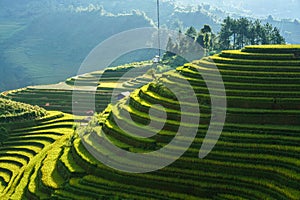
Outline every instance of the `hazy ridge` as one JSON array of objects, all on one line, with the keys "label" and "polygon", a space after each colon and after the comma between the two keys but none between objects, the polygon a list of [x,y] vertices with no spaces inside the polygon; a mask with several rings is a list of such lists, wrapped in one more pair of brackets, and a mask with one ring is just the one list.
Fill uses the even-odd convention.
[{"label": "hazy ridge", "polygon": [[[100,42],[119,32],[140,27],[154,26],[156,22],[156,0],[147,1],[129,0],[100,1],[96,0],[85,1],[81,0],[48,0],[44,1],[30,0],[17,0],[13,1],[3,0],[0,4],[0,91],[13,89],[30,85],[52,83],[61,81],[77,73],[80,64],[90,51]],[[300,22],[295,19],[298,15],[299,2],[291,0],[284,3],[279,0],[273,3],[269,1],[260,2],[256,1],[241,1],[237,4],[230,0],[216,1],[195,1],[189,0],[181,1],[161,0],[161,19],[163,26],[177,30],[192,26],[199,29],[205,24],[209,24],[215,33],[218,32],[223,18],[228,15],[235,17],[243,16],[250,17],[260,17],[264,23],[269,22],[280,29],[288,43],[300,43]],[[121,62],[139,61],[151,58],[152,55],[140,53],[133,61],[131,56]],[[289,14],[290,19],[278,20],[278,15],[273,10],[278,7],[282,8],[282,18]],[[264,9],[269,9],[274,18],[267,18],[268,13]]]}]

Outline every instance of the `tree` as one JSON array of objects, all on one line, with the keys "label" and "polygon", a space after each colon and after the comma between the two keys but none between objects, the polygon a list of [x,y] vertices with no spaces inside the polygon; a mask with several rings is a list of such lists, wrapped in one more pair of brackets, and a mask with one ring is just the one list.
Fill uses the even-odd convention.
[{"label": "tree", "polygon": [[206,33],[211,33],[212,31],[211,27],[208,25],[204,25],[204,26],[201,30],[200,29],[201,33],[205,34]]},{"label": "tree", "polygon": [[214,48],[218,46],[216,41],[217,37],[216,34],[212,33],[211,32],[210,44],[211,50],[212,50],[216,49]]},{"label": "tree", "polygon": [[210,49],[210,44],[211,38],[209,34],[204,34],[204,40],[203,38],[204,42],[204,48],[209,49]]},{"label": "tree", "polygon": [[271,24],[268,23],[263,26],[259,20],[253,21],[246,19],[248,18],[233,19],[228,16],[225,20],[224,18],[221,28],[218,39],[219,39],[220,47],[223,49],[233,49],[242,48],[246,45],[263,44],[284,44],[285,42],[284,38],[281,35],[279,29],[275,27],[273,28]]},{"label": "tree", "polygon": [[197,36],[197,32],[195,28],[192,26],[188,29],[187,30],[185,34],[185,35],[190,37],[194,40],[195,40]]},{"label": "tree", "polygon": [[198,34],[196,41],[200,46],[204,47],[204,35],[202,34]]},{"label": "tree", "polygon": [[[176,66],[184,64],[188,60],[194,60],[199,59],[204,56],[203,55],[203,49],[197,44],[197,40],[195,40],[196,38],[200,40],[198,35],[198,38],[197,35],[197,31],[192,27],[191,27],[186,30],[185,34],[186,36],[183,35],[181,30],[178,31],[178,36],[175,38],[169,38],[168,41],[166,48],[167,51],[164,55],[163,59],[164,61],[168,61],[173,67],[174,63]],[[203,39],[205,38],[201,38],[202,43],[203,43]]]},{"label": "tree", "polygon": [[284,44],[285,42],[285,38],[284,40],[283,36],[281,36],[279,29],[276,27],[274,27],[271,34],[271,44]]},{"label": "tree", "polygon": [[237,47],[236,41],[237,41],[238,28],[238,24],[237,20],[233,19],[230,19],[229,22],[230,32],[232,36],[233,34],[233,49],[236,49]]},{"label": "tree", "polygon": [[237,41],[236,48],[240,48],[244,47],[247,42],[247,40],[249,37],[248,32],[250,28],[249,29],[250,23],[251,22],[247,19],[245,18],[241,18],[237,20],[235,24],[238,36]]},{"label": "tree", "polygon": [[229,49],[230,47],[230,37],[232,33],[231,32],[231,18],[229,16],[225,19],[224,19],[222,24],[220,33],[219,34],[219,41],[221,49]]},{"label": "tree", "polygon": [[254,24],[256,22],[252,23],[251,21],[251,25],[250,25],[248,34],[249,42],[251,45],[255,45],[256,43],[257,33],[256,28]]},{"label": "tree", "polygon": [[210,26],[208,25],[204,25],[204,27],[200,30],[200,34],[199,32],[197,39],[197,42],[206,49],[209,50],[211,49],[211,42],[212,30]]},{"label": "tree", "polygon": [[273,28],[271,24],[268,23],[264,25],[262,31],[262,42],[260,43],[265,44],[270,44],[271,39],[271,35],[272,31]]},{"label": "tree", "polygon": [[254,44],[256,45],[261,44],[263,31],[263,26],[262,28],[261,22],[260,20],[256,20],[252,25],[253,26],[252,29],[254,29],[254,33],[255,32],[252,40],[254,41],[253,46]]}]

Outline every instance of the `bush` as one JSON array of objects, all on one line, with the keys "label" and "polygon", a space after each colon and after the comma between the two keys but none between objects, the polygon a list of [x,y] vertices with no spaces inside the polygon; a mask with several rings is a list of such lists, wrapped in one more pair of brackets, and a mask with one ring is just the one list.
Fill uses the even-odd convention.
[{"label": "bush", "polygon": [[30,120],[45,116],[46,114],[46,110],[37,106],[34,106],[9,100],[1,98],[0,99],[0,123],[6,123],[25,120]]}]

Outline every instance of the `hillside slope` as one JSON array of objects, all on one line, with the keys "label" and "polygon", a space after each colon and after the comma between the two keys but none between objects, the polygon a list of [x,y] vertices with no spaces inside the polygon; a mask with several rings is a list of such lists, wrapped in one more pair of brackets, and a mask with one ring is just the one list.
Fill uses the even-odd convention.
[{"label": "hillside slope", "polygon": [[37,168],[43,163],[48,163],[46,167],[43,168],[41,173],[46,176],[46,180],[45,189],[52,179],[63,182],[63,179],[56,175],[51,173],[51,164],[56,164],[55,160],[59,154],[63,145],[67,144],[73,135],[74,117],[60,112],[50,112],[36,106],[32,106],[27,104],[15,102],[0,98],[0,199],[24,199],[22,195],[25,187],[30,187],[28,177],[32,177],[32,175],[37,175]]},{"label": "hillside slope", "polygon": [[[62,199],[211,199],[299,199],[300,177],[300,151],[299,147],[300,137],[299,105],[300,101],[299,89],[300,85],[300,45],[271,45],[269,46],[250,46],[241,50],[225,51],[220,54],[192,62],[162,75],[162,77],[132,92],[130,96],[109,107],[90,122],[89,126],[80,128],[75,135],[68,129],[64,138],[50,148],[47,153],[41,153],[39,158],[20,175],[18,179],[13,180],[15,165],[12,169],[0,164],[1,189],[3,198],[43,199],[47,198]],[[93,155],[113,161],[110,150],[104,144],[104,134],[112,144],[128,152],[144,153],[166,147],[174,138],[181,125],[190,128],[196,127],[198,131],[195,139],[183,156],[167,167],[148,173],[128,173],[115,170],[101,163]],[[223,131],[215,147],[204,159],[199,159],[198,154],[211,119],[219,118],[211,114],[211,97],[203,77],[213,76],[216,65],[222,76],[226,90],[227,100],[227,116]],[[6,152],[10,145],[19,145],[25,134],[39,135],[26,145],[37,145],[34,141],[46,140],[40,131],[47,128],[44,133],[52,132],[61,133],[66,130],[50,130],[55,128],[69,127],[69,120],[57,119],[29,128],[16,129],[8,142],[0,150],[3,156],[12,159]],[[190,112],[180,112],[179,104],[183,106],[168,88],[175,88],[186,100],[184,105],[188,105]],[[189,102],[190,97],[185,95],[187,86],[183,84],[185,80],[189,81],[195,91],[199,104]],[[121,158],[116,162],[125,167],[130,167],[134,164],[121,150],[116,152]],[[151,106],[152,121],[165,123],[161,131],[157,131],[157,123],[150,123],[150,127],[143,131],[143,127],[149,124],[149,111]],[[186,116],[200,118],[200,124],[193,124],[191,120],[180,124],[181,119]],[[134,130],[156,133],[148,138],[140,138]],[[214,82],[214,78],[207,80],[215,83],[211,91],[219,91],[221,82]],[[153,104],[161,104],[167,113],[166,123],[161,116],[162,107]],[[151,167],[151,162],[136,163],[142,167]],[[120,124],[130,127],[131,132],[122,130]],[[172,153],[178,150],[178,146],[168,146]],[[193,114],[199,107],[201,111],[199,116]],[[125,115],[126,111],[130,113],[132,121]],[[218,92],[214,98],[222,98]],[[164,154],[160,159],[169,159]]]},{"label": "hillside slope", "polygon": [[[0,96],[16,101],[40,106],[48,110],[55,110],[72,114],[72,103],[79,100],[73,100],[74,91],[80,91],[83,96],[88,96],[95,93],[96,111],[98,112],[102,112],[112,100],[112,94],[113,90],[117,89],[121,92],[132,91],[136,88],[140,87],[147,83],[152,81],[153,77],[144,73],[146,72],[154,67],[153,63],[148,61],[131,63],[98,71],[72,77],[65,80],[65,82],[61,82],[57,84],[45,85],[30,86],[21,89],[3,92]],[[81,105],[81,115],[91,115],[86,113],[92,110],[87,106]],[[136,72],[128,74],[129,70],[133,70]]]},{"label": "hillside slope", "polygon": [[[75,152],[79,154],[81,161],[90,164],[97,163],[97,167],[87,173],[94,175],[84,177],[75,184],[70,182],[71,187],[83,188],[85,185],[89,191],[96,191],[96,186],[102,185],[95,176],[103,178],[109,181],[113,180],[133,190],[144,192],[137,194],[139,199],[163,192],[165,196],[161,199],[170,198],[174,194],[176,198],[231,199],[241,198],[250,199],[296,199],[300,198],[299,153],[300,126],[299,113],[300,49],[300,45],[276,45],[274,46],[251,46],[239,51],[224,51],[220,54],[189,63],[182,67],[177,68],[176,72],[169,72],[157,82],[147,85],[136,91],[125,101],[119,102],[114,109],[107,108],[105,114],[100,115],[98,124],[102,124],[100,129],[96,126],[85,130],[81,142],[78,138],[74,143]],[[154,172],[139,175],[123,173],[105,167],[88,154],[84,147],[88,147],[89,151],[99,159],[111,158],[111,163],[117,163],[127,170],[135,165],[128,156],[123,156],[116,161],[103,141],[105,134],[111,143],[126,151],[135,152],[146,152],[166,147],[169,142],[174,138],[180,125],[190,127],[196,124],[178,124],[178,116],[190,115],[194,112],[181,114],[176,102],[176,98],[167,92],[166,88],[176,87],[184,95],[185,85],[181,84],[185,78],[194,87],[200,105],[190,104],[196,109],[198,105],[201,111],[200,122],[197,136],[187,152],[170,166]],[[215,64],[219,69],[225,84],[228,105],[226,121],[221,136],[216,145],[206,158],[198,160],[198,153],[208,127],[211,116],[210,110],[211,106],[210,102],[211,98],[202,74],[212,75]],[[155,124],[145,130],[157,134],[147,139],[138,137],[149,122],[149,111],[150,107],[155,110],[153,120],[157,122],[165,120],[160,118],[161,108],[152,107],[153,104],[162,104],[167,110],[167,120],[162,130],[157,133]],[[150,163],[139,163],[140,167],[152,168]],[[220,87],[218,81],[213,89],[217,91]],[[110,174],[109,178],[103,175],[103,170]],[[128,119],[126,112],[130,113],[133,120]],[[168,150],[177,151],[176,147],[172,147]],[[120,196],[125,195],[125,190],[118,190],[123,192]],[[162,155],[162,159],[168,159],[167,156]],[[115,154],[122,154],[116,150]],[[132,127],[124,130],[123,127]]]},{"label": "hillside slope", "polygon": [[[156,1],[122,0],[107,1],[91,0],[74,0],[70,1],[52,0],[39,1],[1,0],[0,5],[0,81],[0,91],[24,87],[29,85],[46,84],[61,81],[68,77],[75,75],[82,61],[93,48],[101,42],[111,36],[120,32],[141,27],[152,27],[156,22]],[[220,30],[222,20],[229,15],[237,17],[246,17],[250,14],[243,9],[238,8],[232,9],[235,5],[233,1],[217,3],[202,1],[209,4],[202,4],[198,1],[183,2],[179,5],[174,0],[161,1],[161,24],[173,30],[183,30],[190,26],[194,26],[199,30],[205,24],[209,24],[216,35]],[[300,22],[293,19],[299,14],[293,9],[298,9],[296,2],[292,0],[282,6],[289,7],[294,11],[287,14],[294,20],[265,20],[267,16],[261,18],[264,23],[268,22],[280,29],[281,33],[286,39],[287,43],[299,43],[299,32]],[[151,59],[155,54],[150,55],[142,51],[134,56],[130,56],[123,60],[121,64],[129,62]],[[259,5],[262,9],[266,8],[260,3],[255,2],[253,6]],[[280,6],[277,10],[282,17],[282,10]],[[273,8],[281,4],[272,4]],[[270,10],[271,14],[276,11]]]},{"label": "hillside slope", "polygon": [[[50,11],[47,13],[37,14],[32,17],[23,17],[20,19],[13,19],[7,18],[1,19],[0,28],[0,45],[0,91],[19,88],[30,85],[45,84],[61,81],[76,74],[80,66],[84,59],[93,48],[101,42],[113,35],[131,29],[151,26],[150,21],[140,14],[132,13],[124,15],[110,15],[106,13],[101,14],[100,11],[79,13],[74,11]],[[147,54],[143,55],[139,54],[139,57],[134,59],[131,57],[125,59],[125,63],[151,59]]]},{"label": "hillside slope", "polygon": [[42,117],[46,115],[46,110],[43,109],[37,106],[33,106],[28,104],[20,103],[5,99],[1,98],[0,99],[0,123],[6,123],[21,120],[28,120],[38,118],[38,117]]}]

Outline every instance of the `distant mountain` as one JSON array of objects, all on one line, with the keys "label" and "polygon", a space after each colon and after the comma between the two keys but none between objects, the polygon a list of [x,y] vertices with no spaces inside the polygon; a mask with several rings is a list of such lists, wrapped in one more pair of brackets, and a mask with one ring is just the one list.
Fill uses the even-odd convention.
[{"label": "distant mountain", "polygon": [[[29,85],[53,83],[60,81],[77,73],[78,68],[83,60],[92,49],[102,41],[119,32],[140,27],[155,26],[157,21],[156,10],[156,0],[148,0],[144,1],[136,0],[59,0],[0,0],[0,91],[22,87]],[[300,43],[300,22],[294,18],[300,18],[298,13],[299,1],[287,0],[288,1],[273,0],[262,1],[254,0],[250,1],[216,0],[160,0],[162,26],[176,30],[180,29],[184,30],[191,25],[199,29],[205,24],[209,24],[215,33],[219,32],[222,21],[228,14],[237,18],[243,16],[251,18],[260,18],[265,22],[269,22],[278,27],[289,43]],[[146,52],[123,59],[118,64],[126,62],[139,61],[151,58],[152,54]],[[289,20],[279,20],[279,18],[292,18]],[[274,10],[282,10],[282,15]]]},{"label": "distant mountain", "polygon": [[[278,27],[282,34],[286,39],[287,43],[293,43],[300,44],[300,16],[299,12],[300,6],[300,1],[296,0],[267,0],[263,1],[259,0],[239,0],[241,1],[230,0],[174,0],[174,5],[181,8],[181,10],[195,10],[191,12],[200,12],[204,13],[219,24],[228,15],[235,18],[246,17],[250,19],[260,19],[264,23],[270,23],[274,26]],[[215,32],[218,32],[218,26],[213,26]]]},{"label": "distant mountain", "polygon": [[[104,40],[115,34],[123,31],[140,27],[146,27],[153,26],[156,20],[156,1],[152,0],[143,2],[135,0],[118,1],[52,0],[46,0],[42,1],[34,0],[17,0],[13,1],[5,0],[1,0],[0,6],[0,90],[5,90],[23,87],[28,85],[43,84],[58,82],[76,74],[81,63],[91,50],[98,44]],[[161,16],[162,24],[173,26],[174,29],[182,28],[196,23],[199,28],[205,23],[211,23],[210,18],[200,13],[192,14],[177,12],[174,3],[167,1],[162,1],[161,6]],[[150,59],[153,55],[145,53],[140,53],[133,60],[131,55],[130,60],[122,58],[122,63]],[[199,18],[192,23],[191,18]],[[181,25],[181,20],[185,23]],[[201,21],[201,18],[206,19]]]},{"label": "distant mountain", "polygon": [[[8,8],[5,15],[2,13],[0,25],[0,90],[7,90],[22,87],[33,84],[43,84],[52,83],[63,80],[70,76],[75,75],[81,63],[91,50],[102,41],[117,33],[134,28],[151,26],[151,22],[143,15],[136,13],[129,13],[126,15],[114,15],[108,14],[99,10],[89,11],[61,10],[60,9],[45,12],[30,14],[22,10],[16,5],[13,10]],[[9,15],[12,11],[17,13],[13,16]],[[149,59],[149,57],[142,57],[139,59]]]},{"label": "distant mountain", "polygon": [[197,6],[202,4],[206,4],[217,8],[229,13],[234,13],[241,16],[245,16],[257,18],[264,18],[269,15],[271,15],[278,19],[300,19],[299,9],[300,7],[300,0],[263,0],[265,1],[257,0],[238,0],[240,1],[232,0],[173,0],[177,5],[186,6]]}]

